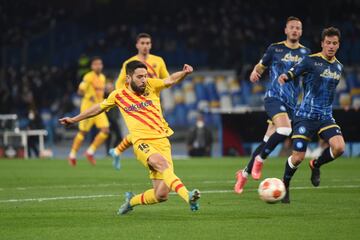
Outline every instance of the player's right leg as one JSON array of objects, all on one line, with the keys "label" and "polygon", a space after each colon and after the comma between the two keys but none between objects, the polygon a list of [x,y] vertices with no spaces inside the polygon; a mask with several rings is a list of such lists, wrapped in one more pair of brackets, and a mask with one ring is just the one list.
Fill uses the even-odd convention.
[{"label": "player's right leg", "polygon": [[291,135],[292,130],[290,118],[293,110],[289,108],[283,103],[279,100],[275,98],[265,98],[265,108],[268,115],[271,118],[276,130],[270,137],[262,149],[259,155],[256,156],[255,159],[251,174],[254,179],[260,179],[263,165],[263,163],[265,160],[280,142],[282,142]]},{"label": "player's right leg", "polygon": [[252,154],[251,158],[247,165],[244,169],[237,171],[236,176],[236,182],[234,188],[234,192],[238,194],[241,194],[245,185],[247,181],[248,175],[251,174],[255,158],[258,154],[259,154],[271,135],[275,132],[275,126],[271,123],[273,122],[269,121],[268,127],[262,142],[255,150]]},{"label": "player's right leg", "polygon": [[120,169],[121,164],[120,162],[121,158],[120,155],[128,148],[132,145],[131,141],[131,137],[129,133],[115,148],[111,148],[108,153],[112,156],[113,160],[113,165],[116,169]]},{"label": "player's right leg", "polygon": [[344,139],[338,126],[334,124],[323,127],[324,131],[319,130],[319,136],[329,143],[329,147],[326,148],[319,157],[315,159],[310,161],[309,165],[311,170],[311,180],[312,184],[316,187],[320,185],[320,168],[321,166],[330,162],[342,155],[345,149],[345,144]]},{"label": "player's right leg", "polygon": [[76,162],[77,153],[80,148],[85,137],[87,133],[87,131],[85,131],[79,130],[74,139],[73,142],[70,153],[69,154],[68,161],[69,165],[73,166],[77,166],[76,165],[77,160]]},{"label": "player's right leg", "polygon": [[153,182],[153,188],[146,191],[140,194],[134,195],[133,193],[129,192],[125,193],[125,203],[119,208],[118,212],[119,216],[127,213],[132,210],[135,206],[140,205],[150,205],[165,201],[168,199],[168,194],[170,190],[163,181],[164,180],[159,180],[155,179],[151,182]]}]

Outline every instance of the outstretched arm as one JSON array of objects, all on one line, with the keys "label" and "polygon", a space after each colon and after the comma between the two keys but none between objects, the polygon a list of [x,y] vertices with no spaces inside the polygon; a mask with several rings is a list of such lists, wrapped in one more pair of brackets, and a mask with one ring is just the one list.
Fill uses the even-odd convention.
[{"label": "outstretched arm", "polygon": [[99,114],[103,112],[105,110],[100,107],[100,104],[95,104],[97,105],[94,105],[83,112],[73,117],[67,117],[59,119],[60,124],[67,126],[85,119],[90,118]]},{"label": "outstretched arm", "polygon": [[172,74],[168,77],[164,79],[164,82],[166,86],[171,86],[177,83],[182,81],[185,77],[193,72],[193,67],[187,64],[184,64],[183,70],[181,71],[176,72]]},{"label": "outstretched arm", "polygon": [[296,79],[299,76],[307,72],[311,71],[311,67],[309,63],[309,57],[306,57],[292,67],[288,72],[282,74],[278,77],[278,81],[282,86],[285,82]]}]

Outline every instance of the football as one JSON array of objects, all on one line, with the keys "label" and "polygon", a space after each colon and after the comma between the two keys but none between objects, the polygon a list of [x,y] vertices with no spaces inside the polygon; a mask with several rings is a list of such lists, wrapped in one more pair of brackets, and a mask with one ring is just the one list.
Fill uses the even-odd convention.
[{"label": "football", "polygon": [[268,203],[275,203],[283,199],[286,193],[285,185],[284,184],[280,179],[276,178],[265,178],[260,184],[258,190],[259,195],[262,200]]}]

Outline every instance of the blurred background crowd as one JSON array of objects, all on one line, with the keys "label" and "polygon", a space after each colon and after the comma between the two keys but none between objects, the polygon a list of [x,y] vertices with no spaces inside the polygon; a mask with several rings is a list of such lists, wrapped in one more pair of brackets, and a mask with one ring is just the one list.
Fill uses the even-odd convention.
[{"label": "blurred background crowd", "polygon": [[[257,84],[250,84],[248,79],[251,70],[270,43],[284,40],[283,28],[288,15],[295,15],[303,20],[303,31],[302,44],[310,48],[314,53],[320,50],[320,33],[322,28],[332,25],[342,30],[341,48],[337,57],[345,65],[345,72],[337,89],[335,106],[343,109],[360,108],[360,22],[357,17],[360,10],[360,2],[355,0],[329,1],[322,0],[310,2],[273,0],[278,4],[271,4],[267,1],[254,0],[250,1],[228,0],[219,1],[187,0],[170,2],[165,0],[148,1],[144,0],[120,1],[110,0],[48,1],[2,0],[0,6],[1,27],[0,114],[14,113],[19,116],[20,129],[29,126],[29,113],[33,112],[40,117],[44,126],[50,133],[47,142],[50,146],[56,139],[57,117],[77,113],[80,101],[75,92],[83,74],[87,71],[90,57],[96,55],[102,56],[105,66],[105,75],[112,81],[116,78],[124,60],[136,54],[135,37],[140,32],[150,33],[154,39],[152,53],[163,57],[169,70],[178,69],[184,63],[192,64],[196,70],[213,70],[210,75],[200,72],[187,80],[181,85],[164,93],[164,111],[171,126],[183,127],[196,121],[197,110],[222,109],[228,110],[245,107],[261,107],[267,83],[266,78]],[[204,115],[207,124],[215,124],[218,119],[213,115]],[[325,5],[327,12],[323,11]]]}]

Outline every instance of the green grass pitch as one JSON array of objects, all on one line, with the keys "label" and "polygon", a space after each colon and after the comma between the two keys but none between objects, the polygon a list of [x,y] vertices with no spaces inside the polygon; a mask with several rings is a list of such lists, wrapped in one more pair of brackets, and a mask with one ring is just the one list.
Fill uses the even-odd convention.
[{"label": "green grass pitch", "polygon": [[[138,193],[151,187],[147,172],[140,163],[133,159],[124,159],[122,168],[119,172],[112,168],[110,159],[99,160],[96,167],[91,166],[84,160],[78,162],[78,166],[74,168],[69,167],[66,161],[54,160],[0,160],[0,239],[97,239],[267,239],[360,239],[360,158],[342,158],[323,167],[320,188],[313,188],[309,180],[310,174],[307,160],[303,163],[293,179],[290,205],[279,204],[267,204],[259,200],[256,189],[259,183],[250,179],[242,196],[232,193],[235,171],[246,164],[247,158],[204,158],[206,159],[175,160],[175,171],[189,189],[198,188],[203,192],[199,212],[191,212],[187,204],[175,195],[171,195],[167,202],[150,206],[138,206],[129,214],[121,217],[116,215],[116,211],[122,202],[124,192],[129,190]],[[272,158],[265,163],[263,177],[282,177],[285,159]]]}]

